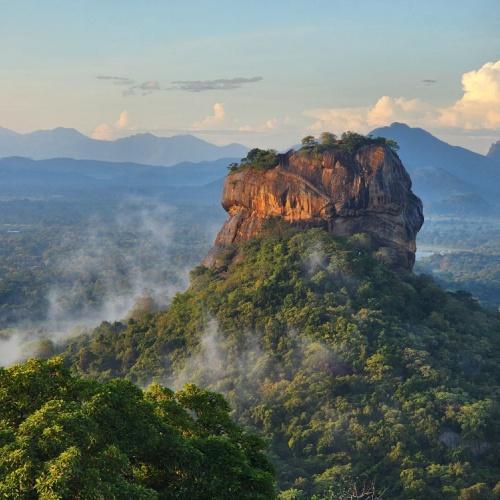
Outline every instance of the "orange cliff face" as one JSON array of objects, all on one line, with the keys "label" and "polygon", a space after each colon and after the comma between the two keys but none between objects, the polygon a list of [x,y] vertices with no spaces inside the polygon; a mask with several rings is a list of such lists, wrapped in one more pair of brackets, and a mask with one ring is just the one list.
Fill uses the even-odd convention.
[{"label": "orange cliff face", "polygon": [[379,254],[396,267],[411,269],[415,259],[415,237],[423,223],[422,201],[411,192],[411,179],[395,152],[383,145],[369,145],[363,147],[353,156],[337,152],[312,157],[296,152],[281,156],[280,165],[268,170],[258,170],[249,168],[229,174],[225,181],[221,204],[230,216],[217,236],[213,250],[205,260],[205,265],[218,267],[218,255],[224,250],[253,237],[261,231],[266,220],[277,217],[301,228],[322,227],[334,235],[347,236],[357,233],[368,233],[379,248]]}]

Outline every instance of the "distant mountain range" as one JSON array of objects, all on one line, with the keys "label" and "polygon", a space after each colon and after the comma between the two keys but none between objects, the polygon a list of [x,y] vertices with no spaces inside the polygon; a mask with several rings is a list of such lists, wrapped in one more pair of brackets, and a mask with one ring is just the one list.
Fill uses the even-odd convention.
[{"label": "distant mountain range", "polygon": [[[162,138],[149,134],[140,134],[113,141],[100,141],[92,139],[73,129],[58,129],[21,134],[0,127],[0,156],[22,156],[40,160],[34,161],[26,158],[10,157],[0,160],[0,191],[2,195],[30,193],[61,193],[92,190],[123,193],[127,190],[153,189],[179,199],[191,187],[197,188],[187,196],[189,200],[194,200],[196,191],[203,187],[204,193],[202,199],[207,202],[213,194],[212,203],[218,204],[221,185],[228,164],[246,155],[248,148],[238,144],[220,147],[189,135]],[[423,199],[425,213],[482,214],[500,213],[500,142],[493,145],[487,156],[459,147],[450,145],[424,130],[399,123],[375,129],[371,134],[396,140],[400,147],[399,154],[413,180],[414,191]]]},{"label": "distant mountain range", "polygon": [[491,146],[487,155],[487,157],[491,159],[496,162],[500,163],[500,141],[494,142]]},{"label": "distant mountain range", "polygon": [[129,162],[167,166],[173,165],[185,161],[195,162],[215,160],[228,157],[240,158],[246,155],[248,148],[240,144],[231,144],[224,146],[215,145],[191,135],[180,135],[169,137],[158,137],[149,133],[132,135],[128,137],[111,141],[105,141],[93,139],[71,128],[58,128],[51,130],[43,130],[25,134],[21,134],[4,128],[0,128],[0,157],[20,156],[35,159],[46,159],[60,157],[119,162]]},{"label": "distant mountain range", "polygon": [[497,161],[493,154],[485,156],[457,146],[453,146],[439,139],[421,128],[413,128],[401,123],[394,123],[389,126],[375,129],[371,133],[376,136],[381,136],[395,140],[400,148],[398,154],[412,177],[415,192],[423,199],[425,212],[465,214],[471,212],[486,214],[500,211],[500,159]]},{"label": "distant mountain range", "polygon": [[61,158],[45,160],[36,160],[20,157],[0,158],[0,197],[4,199],[39,199],[54,198],[58,199],[97,198],[117,198],[133,195],[156,196],[171,202],[197,205],[219,205],[221,188],[229,164],[238,158],[230,158],[198,163],[186,162],[166,168],[162,166],[152,166],[130,163],[119,163]]}]

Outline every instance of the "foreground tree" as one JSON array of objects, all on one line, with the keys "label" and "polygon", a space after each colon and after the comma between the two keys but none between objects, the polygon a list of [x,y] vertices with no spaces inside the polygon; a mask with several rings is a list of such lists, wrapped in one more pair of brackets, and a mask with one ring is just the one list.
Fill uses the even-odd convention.
[{"label": "foreground tree", "polygon": [[229,415],[229,406],[220,395],[189,385],[177,393],[154,384],[144,392],[126,380],[114,380],[104,384],[72,376],[59,358],[46,361],[32,361],[0,371],[0,498],[36,498],[53,499],[76,498],[137,499],[204,498],[227,499],[238,498],[265,499],[274,497],[273,469],[263,452],[263,442],[234,424]]}]

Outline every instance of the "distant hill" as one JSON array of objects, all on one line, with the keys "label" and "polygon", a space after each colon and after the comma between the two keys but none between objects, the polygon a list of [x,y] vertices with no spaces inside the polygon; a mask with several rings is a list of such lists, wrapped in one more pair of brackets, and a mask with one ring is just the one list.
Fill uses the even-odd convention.
[{"label": "distant hill", "polygon": [[68,157],[78,159],[86,159],[103,161],[130,162],[168,166],[185,161],[198,162],[230,157],[241,158],[249,149],[239,144],[231,144],[224,146],[217,146],[191,135],[180,135],[169,137],[160,137],[150,134],[138,134],[112,141],[105,141],[93,139],[71,128],[58,128],[51,130],[43,130],[25,134],[20,134],[0,127],[0,157],[21,156],[36,159],[45,159],[59,157]]},{"label": "distant hill", "polygon": [[[370,133],[376,136],[381,136],[396,140],[400,147],[399,154],[407,169],[411,172],[421,167],[438,167],[459,179],[472,185],[479,186],[489,190],[500,191],[500,167],[490,158],[458,146],[453,146],[439,139],[423,129],[410,127],[406,124],[394,123],[389,126],[375,129]],[[493,179],[498,180],[498,184],[492,183]]]},{"label": "distant hill", "polygon": [[[192,186],[213,183],[214,203],[218,203],[219,190],[228,164],[246,155],[248,148],[238,144],[220,147],[189,135],[162,138],[149,134],[141,134],[113,141],[94,140],[73,129],[59,128],[52,130],[21,134],[0,127],[0,159],[0,172],[2,179],[0,190],[5,195],[18,194],[36,185],[45,192],[61,192],[62,187],[83,189],[121,186],[132,190],[147,187],[155,189],[168,186]],[[500,211],[500,160],[500,143],[494,144],[486,156],[446,143],[421,128],[413,128],[401,123],[373,130],[371,134],[396,140],[400,146],[399,155],[412,178],[415,192],[423,201],[425,213],[442,213],[454,210],[461,214],[468,212],[474,199],[480,202],[474,211],[487,215]],[[182,190],[174,194],[178,199]],[[168,172],[163,171],[165,166],[169,166]]]},{"label": "distant hill", "polygon": [[442,168],[429,166],[415,169],[412,172],[413,187],[415,191],[425,193],[427,202],[432,202],[442,200],[444,195],[454,195],[473,192],[478,190],[477,187],[458,178]]},{"label": "distant hill", "polygon": [[101,196],[105,192],[107,196],[122,196],[126,194],[140,193],[146,190],[152,194],[156,193],[169,199],[197,204],[204,202],[217,205],[223,180],[228,166],[236,158],[229,158],[195,163],[185,162],[170,167],[154,166],[129,163],[120,163],[62,158],[43,160],[34,160],[20,157],[0,158],[0,195],[4,197],[73,197],[79,194],[90,196]]},{"label": "distant hill", "polygon": [[470,194],[457,194],[444,199],[436,203],[430,203],[429,210],[431,213],[470,216],[482,216],[489,213],[489,214],[494,213],[498,216],[498,211],[482,197],[474,192]]},{"label": "distant hill", "polygon": [[498,142],[493,143],[490,148],[488,152],[487,157],[496,162],[500,164],[500,141],[496,141]]},{"label": "distant hill", "polygon": [[[453,146],[439,139],[423,129],[419,128],[413,128],[401,123],[394,123],[389,126],[375,129],[371,133],[376,136],[381,136],[395,140],[400,148],[398,153],[413,180],[415,193],[421,197],[424,203],[424,209],[435,211],[439,211],[446,206],[448,211],[453,207],[461,213],[466,213],[471,204],[471,200],[482,200],[476,209],[483,211],[488,207],[498,205],[497,199],[500,194],[500,165],[491,158],[457,146]],[[465,205],[459,209],[460,200],[464,200]],[[453,203],[439,203],[452,199]]]}]

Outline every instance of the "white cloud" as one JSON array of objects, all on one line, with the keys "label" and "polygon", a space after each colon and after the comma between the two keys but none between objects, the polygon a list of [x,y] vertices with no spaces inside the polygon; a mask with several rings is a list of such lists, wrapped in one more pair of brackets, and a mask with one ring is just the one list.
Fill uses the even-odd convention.
[{"label": "white cloud", "polygon": [[405,122],[411,125],[433,128],[453,128],[470,130],[475,129],[500,129],[500,61],[485,63],[481,68],[462,74],[462,80],[463,96],[452,105],[443,107],[436,107],[419,99],[385,96],[380,97],[374,105],[362,107],[336,108],[318,108],[305,111],[303,115],[315,119],[308,129],[315,131],[330,130],[339,132],[347,130],[366,132],[375,127],[389,124],[396,121]]},{"label": "white cloud", "polygon": [[272,119],[267,120],[264,125],[264,128],[270,130],[275,129],[278,125],[278,121],[276,118],[272,118]]},{"label": "white cloud", "polygon": [[399,97],[395,98],[387,96],[382,96],[372,107],[332,108],[322,108],[306,111],[305,115],[316,119],[309,128],[314,131],[332,130],[339,132],[350,130],[362,132],[366,132],[372,128],[397,121],[422,125],[425,121],[429,120],[434,113],[431,106],[417,99],[407,99],[403,97]]},{"label": "white cloud", "polygon": [[257,133],[268,132],[272,130],[276,130],[280,125],[280,121],[276,118],[270,118],[263,123],[255,126],[247,124],[239,127],[238,130],[242,132],[253,132]]},{"label": "white cloud", "polygon": [[127,128],[130,122],[129,113],[125,110],[120,113],[119,118],[115,125],[117,128],[122,129]]},{"label": "white cloud", "polygon": [[500,128],[500,60],[495,62],[489,62],[485,64],[477,70],[465,73],[462,77],[462,86],[464,93],[462,97],[454,105],[440,110],[439,124],[451,127],[458,127],[466,129],[475,129],[488,128],[493,129]]},{"label": "white cloud", "polygon": [[114,137],[114,131],[112,127],[110,125],[106,123],[101,123],[103,124],[98,125],[91,134],[91,137],[98,140],[109,141],[113,139]]},{"label": "white cloud", "polygon": [[393,98],[386,96],[382,96],[373,107],[368,110],[367,117],[367,123],[371,126],[376,126],[397,121],[414,121],[423,122],[432,118],[433,112],[432,107],[419,99],[407,99],[403,97]]},{"label": "white cloud", "polygon": [[316,119],[308,128],[313,131],[333,130],[340,131],[350,130],[365,131],[367,127],[367,116],[368,108],[356,107],[347,108],[318,108],[306,111],[305,116]]},{"label": "white cloud", "polygon": [[91,137],[98,140],[110,141],[120,136],[122,131],[130,131],[130,120],[129,113],[125,110],[120,113],[118,120],[114,124],[103,123],[97,126],[92,133]]},{"label": "white cloud", "polygon": [[255,128],[249,125],[243,125],[238,128],[238,130],[241,132],[254,132],[255,130]]},{"label": "white cloud", "polygon": [[193,129],[200,129],[209,128],[221,124],[225,119],[226,115],[224,105],[223,103],[216,102],[213,106],[213,111],[211,115],[209,115],[200,121],[199,122],[195,122],[192,126]]}]

